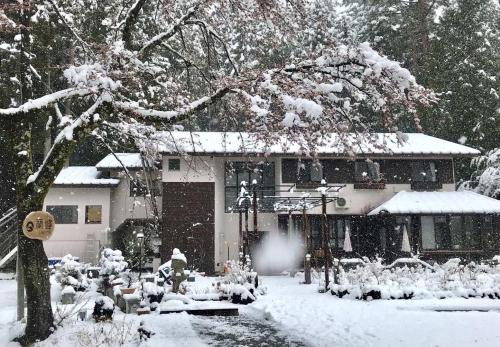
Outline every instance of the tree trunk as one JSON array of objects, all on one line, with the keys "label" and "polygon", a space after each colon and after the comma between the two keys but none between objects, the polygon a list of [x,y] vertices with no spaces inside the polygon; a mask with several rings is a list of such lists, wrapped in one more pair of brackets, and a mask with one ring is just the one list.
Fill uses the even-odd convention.
[{"label": "tree trunk", "polygon": [[24,282],[26,291],[27,309],[27,323],[24,335],[17,340],[23,345],[29,345],[37,341],[46,339],[53,332],[53,314],[51,305],[48,260],[44,250],[42,241],[27,238],[22,231],[22,224],[25,218],[30,212],[42,210],[45,193],[36,191],[33,184],[27,184],[28,177],[33,172],[33,165],[31,155],[31,126],[28,121],[30,114],[15,120],[6,121],[6,125],[11,129],[11,145],[15,154],[13,160],[16,183],[16,203],[18,219],[18,229],[19,237],[18,250],[22,265]]},{"label": "tree trunk", "polygon": [[49,277],[48,260],[43,247],[43,242],[39,240],[35,240],[25,237],[22,231],[22,224],[25,218],[30,212],[42,210],[43,202],[33,201],[28,197],[23,201],[18,201],[17,205],[18,223],[20,235],[18,249],[23,268],[23,276],[26,290],[27,310],[27,322],[25,334],[19,341],[22,345],[28,345],[40,340],[44,340],[52,333],[54,325],[50,294],[50,284]]}]

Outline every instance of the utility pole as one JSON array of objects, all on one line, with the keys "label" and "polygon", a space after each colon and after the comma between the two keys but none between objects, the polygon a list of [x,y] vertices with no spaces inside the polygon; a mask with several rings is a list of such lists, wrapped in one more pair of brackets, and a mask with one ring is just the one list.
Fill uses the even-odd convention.
[{"label": "utility pole", "polygon": [[321,222],[322,230],[322,243],[324,256],[325,278],[325,293],[328,289],[329,283],[329,265],[330,255],[329,238],[329,234],[327,226],[327,222],[326,199],[326,182],[321,182],[324,189],[322,192],[322,224]]}]

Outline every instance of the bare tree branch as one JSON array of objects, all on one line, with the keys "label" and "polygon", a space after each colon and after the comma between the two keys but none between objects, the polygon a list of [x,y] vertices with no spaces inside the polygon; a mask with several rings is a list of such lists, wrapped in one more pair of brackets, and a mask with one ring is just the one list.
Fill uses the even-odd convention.
[{"label": "bare tree branch", "polygon": [[159,34],[155,36],[145,43],[139,51],[139,58],[145,55],[153,49],[158,46],[163,42],[167,40],[173,36],[185,22],[191,18],[196,12],[198,8],[198,5],[188,9],[187,13],[182,16],[166,31]]},{"label": "bare tree branch", "polygon": [[119,27],[124,24],[122,32],[122,38],[124,42],[126,49],[132,49],[133,44],[132,41],[132,30],[138,19],[139,14],[142,8],[148,0],[136,0],[136,1],[129,10],[124,21],[119,23],[117,27]]},{"label": "bare tree branch", "polygon": [[56,3],[52,0],[47,1],[51,4],[55,11],[57,15],[62,22],[70,31],[77,41],[81,43],[82,47],[87,53],[91,53],[94,54],[94,53],[91,48],[81,37],[76,31],[65,19],[62,15],[59,8]]}]

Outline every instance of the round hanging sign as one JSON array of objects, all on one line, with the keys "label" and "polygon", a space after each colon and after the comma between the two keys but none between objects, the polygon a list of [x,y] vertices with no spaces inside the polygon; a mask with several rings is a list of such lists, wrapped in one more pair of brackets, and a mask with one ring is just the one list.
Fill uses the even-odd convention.
[{"label": "round hanging sign", "polygon": [[29,213],[25,219],[23,223],[23,232],[25,236],[31,239],[47,240],[51,237],[54,230],[54,224],[55,224],[53,216],[49,213],[44,211],[37,211]]}]

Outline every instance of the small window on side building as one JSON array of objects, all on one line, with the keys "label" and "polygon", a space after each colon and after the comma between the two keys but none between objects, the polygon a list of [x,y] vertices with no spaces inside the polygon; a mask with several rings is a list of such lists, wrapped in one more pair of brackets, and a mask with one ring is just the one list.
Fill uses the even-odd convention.
[{"label": "small window on side building", "polygon": [[46,211],[53,215],[56,224],[78,224],[78,206],[74,205],[46,205]]},{"label": "small window on side building", "polygon": [[168,159],[168,170],[171,171],[180,171],[180,159]]},{"label": "small window on side building", "polygon": [[88,205],[90,206],[86,206],[85,217],[85,223],[88,224],[101,224],[102,222],[102,206],[100,205]]}]

